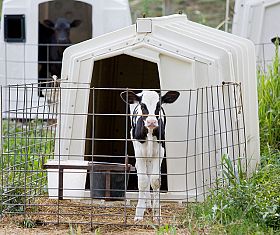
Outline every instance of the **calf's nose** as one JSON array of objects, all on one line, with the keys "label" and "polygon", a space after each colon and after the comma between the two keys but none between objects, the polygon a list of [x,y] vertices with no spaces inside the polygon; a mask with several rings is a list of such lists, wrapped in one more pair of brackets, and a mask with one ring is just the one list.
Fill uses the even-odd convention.
[{"label": "calf's nose", "polygon": [[61,38],[63,39],[59,39],[58,42],[60,44],[68,44],[69,42],[70,41],[66,39],[68,38]]},{"label": "calf's nose", "polygon": [[148,128],[153,128],[157,126],[157,120],[155,119],[147,119],[146,122]]}]

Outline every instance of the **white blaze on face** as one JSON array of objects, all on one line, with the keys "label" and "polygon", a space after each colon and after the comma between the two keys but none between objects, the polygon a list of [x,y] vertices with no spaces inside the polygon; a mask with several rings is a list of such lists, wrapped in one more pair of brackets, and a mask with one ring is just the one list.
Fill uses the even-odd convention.
[{"label": "white blaze on face", "polygon": [[159,99],[159,95],[157,92],[153,91],[144,91],[140,94],[142,94],[141,107],[142,115],[147,115],[145,119],[144,117],[144,123],[145,127],[152,129],[158,127],[158,121],[156,116],[155,113]]}]

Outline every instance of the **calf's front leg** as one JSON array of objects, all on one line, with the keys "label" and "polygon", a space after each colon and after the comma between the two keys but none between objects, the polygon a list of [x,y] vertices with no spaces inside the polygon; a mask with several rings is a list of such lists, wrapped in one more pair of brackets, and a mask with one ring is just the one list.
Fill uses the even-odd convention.
[{"label": "calf's front leg", "polygon": [[151,182],[151,186],[153,190],[153,220],[156,222],[160,222],[161,211],[160,204],[160,194],[161,178],[160,173],[161,175],[161,165],[163,158],[164,153],[164,149],[162,149],[162,150],[159,157],[154,157],[152,161],[152,173],[150,178]]},{"label": "calf's front leg", "polygon": [[146,159],[140,157],[136,157],[136,165],[138,181],[138,190],[139,190],[137,207],[136,208],[136,212],[134,220],[136,222],[143,220],[144,213],[147,206],[146,204],[147,202],[147,193],[149,189],[150,186],[146,168]]}]

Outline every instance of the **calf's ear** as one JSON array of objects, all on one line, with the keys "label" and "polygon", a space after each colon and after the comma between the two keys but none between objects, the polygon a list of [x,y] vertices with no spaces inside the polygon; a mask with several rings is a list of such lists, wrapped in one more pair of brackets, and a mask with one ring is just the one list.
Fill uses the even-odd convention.
[{"label": "calf's ear", "polygon": [[81,23],[83,21],[79,20],[73,20],[70,24],[70,26],[71,28],[76,27],[78,27]]},{"label": "calf's ear", "polygon": [[47,19],[43,21],[44,23],[44,25],[48,26],[50,28],[54,28],[54,24],[51,20]]},{"label": "calf's ear", "polygon": [[125,91],[121,93],[120,96],[122,100],[126,103],[130,104],[139,103],[141,100],[142,99],[133,92],[131,91]]},{"label": "calf's ear", "polygon": [[172,103],[176,101],[180,95],[180,93],[176,91],[168,91],[165,95],[161,97],[161,103]]}]

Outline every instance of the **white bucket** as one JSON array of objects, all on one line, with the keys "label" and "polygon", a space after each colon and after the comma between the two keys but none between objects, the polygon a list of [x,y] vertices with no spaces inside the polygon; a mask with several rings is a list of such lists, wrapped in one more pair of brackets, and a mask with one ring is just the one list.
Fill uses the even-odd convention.
[{"label": "white bucket", "polygon": [[[63,172],[63,199],[80,199],[84,198],[86,178],[87,174],[87,170],[85,169],[64,169]],[[59,195],[59,173],[58,169],[47,169],[48,181],[48,194],[50,199],[57,199]],[[62,165],[88,166],[88,161],[72,160],[61,161],[55,160],[49,160],[46,165],[53,165],[55,166]]]}]

